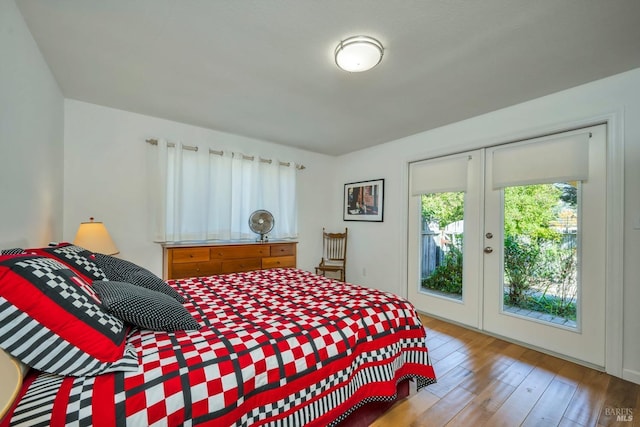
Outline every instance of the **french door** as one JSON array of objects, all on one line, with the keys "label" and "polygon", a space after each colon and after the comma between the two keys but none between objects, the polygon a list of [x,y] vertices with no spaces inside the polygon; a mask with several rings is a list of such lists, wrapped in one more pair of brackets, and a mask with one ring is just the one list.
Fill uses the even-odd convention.
[{"label": "french door", "polygon": [[[482,150],[469,152],[426,161],[411,165],[410,193],[409,250],[410,257],[408,274],[409,282],[409,299],[422,311],[476,328],[481,328],[482,289],[478,284],[477,274],[482,268],[482,243],[483,218],[482,203],[484,154]],[[430,287],[429,279],[437,283]]]},{"label": "french door", "polygon": [[605,337],[606,125],[602,125],[410,164],[409,272],[409,298],[421,311],[598,366],[605,365]]}]

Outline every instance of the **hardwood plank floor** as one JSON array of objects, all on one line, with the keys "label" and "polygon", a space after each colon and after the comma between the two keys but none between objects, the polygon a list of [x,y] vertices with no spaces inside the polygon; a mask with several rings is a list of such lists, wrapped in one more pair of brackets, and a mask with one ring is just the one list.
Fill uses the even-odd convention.
[{"label": "hardwood plank floor", "polygon": [[385,414],[373,423],[370,427],[437,426],[470,426],[505,427],[524,426],[600,427],[609,426],[640,427],[640,385],[635,384],[586,367],[433,318],[420,315],[428,333],[428,345],[438,382],[398,402]]}]

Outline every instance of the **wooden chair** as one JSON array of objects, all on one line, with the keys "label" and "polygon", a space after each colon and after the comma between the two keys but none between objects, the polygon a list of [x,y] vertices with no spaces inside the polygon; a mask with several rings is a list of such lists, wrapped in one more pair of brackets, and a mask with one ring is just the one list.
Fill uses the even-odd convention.
[{"label": "wooden chair", "polygon": [[347,243],[347,236],[348,230],[346,227],[344,233],[327,233],[323,227],[323,254],[320,263],[316,268],[316,274],[320,274],[326,277],[326,272],[338,273],[340,278],[339,280],[344,282],[346,279],[346,265]]}]

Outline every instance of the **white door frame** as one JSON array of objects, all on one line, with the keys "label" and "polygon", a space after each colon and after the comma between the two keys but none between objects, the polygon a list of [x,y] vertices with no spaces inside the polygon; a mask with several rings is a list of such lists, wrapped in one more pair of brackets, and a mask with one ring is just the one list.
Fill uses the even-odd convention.
[{"label": "white door frame", "polygon": [[640,381],[633,373],[623,372],[623,327],[624,309],[623,288],[624,223],[624,110],[622,108],[571,122],[550,124],[524,129],[511,137],[507,136],[486,136],[476,141],[455,146],[452,150],[437,149],[431,152],[424,152],[419,156],[413,155],[405,159],[402,168],[402,187],[405,191],[402,220],[407,231],[401,248],[406,264],[401,273],[402,283],[406,283],[405,294],[409,285],[407,276],[409,265],[408,252],[409,190],[409,163],[465,151],[529,139],[551,134],[606,123],[607,127],[607,188],[606,213],[607,217],[606,246],[607,250],[606,263],[606,278],[607,284],[605,312],[606,326],[605,347],[605,371],[609,374],[636,382]]}]

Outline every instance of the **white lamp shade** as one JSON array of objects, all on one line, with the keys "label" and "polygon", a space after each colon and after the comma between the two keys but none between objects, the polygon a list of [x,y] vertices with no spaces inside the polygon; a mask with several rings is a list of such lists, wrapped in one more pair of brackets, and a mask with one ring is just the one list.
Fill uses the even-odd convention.
[{"label": "white lamp shade", "polygon": [[366,71],[374,67],[381,61],[383,54],[383,45],[377,40],[367,36],[355,36],[346,39],[340,42],[335,51],[335,62],[341,69],[351,72],[359,72]]},{"label": "white lamp shade", "polygon": [[120,252],[119,251],[116,246],[103,223],[91,221],[81,223],[78,229],[73,243],[90,251],[108,255],[114,255]]}]

